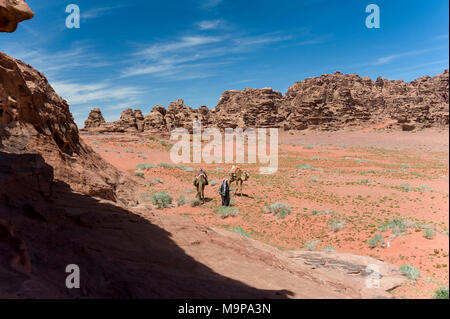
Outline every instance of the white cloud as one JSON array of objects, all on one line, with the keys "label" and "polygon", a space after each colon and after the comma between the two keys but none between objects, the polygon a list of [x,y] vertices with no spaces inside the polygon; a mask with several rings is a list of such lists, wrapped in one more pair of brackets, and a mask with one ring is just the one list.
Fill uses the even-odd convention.
[{"label": "white cloud", "polygon": [[182,37],[176,41],[172,41],[155,44],[149,47],[135,53],[136,60],[133,65],[122,70],[122,77],[127,77],[141,75],[147,75],[175,80],[182,80],[196,78],[202,78],[210,76],[214,74],[213,70],[219,66],[230,63],[235,57],[259,48],[273,43],[287,41],[293,38],[289,36],[282,36],[275,34],[268,34],[255,36],[243,37],[235,36],[230,34],[222,36],[203,36],[199,35]]},{"label": "white cloud", "polygon": [[200,0],[201,2],[200,7],[206,9],[211,9],[216,7],[224,1],[222,0]]},{"label": "white cloud", "polygon": [[222,20],[218,19],[219,20],[207,20],[201,21],[196,24],[200,30],[214,30],[224,26],[225,24],[226,23]]},{"label": "white cloud", "polygon": [[90,47],[82,45],[76,45],[72,48],[67,50],[48,52],[42,49],[36,48],[26,50],[18,46],[13,45],[8,47],[2,48],[6,53],[29,64],[33,67],[44,73],[47,77],[52,78],[67,77],[68,72],[74,69],[85,68],[91,69],[110,65],[111,63],[101,57],[89,52]]},{"label": "white cloud", "polygon": [[93,19],[106,15],[117,9],[119,9],[125,7],[124,5],[117,5],[115,6],[111,6],[95,8],[90,9],[85,11],[81,10],[81,16],[82,20],[86,20]]},{"label": "white cloud", "polygon": [[397,59],[408,56],[414,56],[421,55],[428,52],[433,51],[433,49],[425,49],[423,50],[418,50],[405,52],[382,57],[379,58],[372,63],[370,64],[375,65],[381,65],[389,63]]},{"label": "white cloud", "polygon": [[165,53],[169,53],[175,51],[183,49],[187,49],[204,45],[214,43],[221,42],[221,37],[197,36],[186,36],[177,41],[167,43],[159,44],[154,45],[148,48],[137,53],[137,55],[144,55],[153,58],[161,55]]},{"label": "white cloud", "polygon": [[142,89],[134,87],[120,86],[107,82],[91,84],[85,84],[63,81],[61,82],[52,82],[51,85],[60,96],[67,100],[70,105],[89,104],[94,104],[99,102],[104,103],[114,101],[128,101],[131,99],[135,99],[143,93]]}]

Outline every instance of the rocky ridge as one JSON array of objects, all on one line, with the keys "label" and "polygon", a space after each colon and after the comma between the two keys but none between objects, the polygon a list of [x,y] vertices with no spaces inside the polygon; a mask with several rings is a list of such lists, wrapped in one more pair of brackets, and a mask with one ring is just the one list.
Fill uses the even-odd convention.
[{"label": "rocky ridge", "polygon": [[[368,127],[381,124],[388,128],[410,130],[432,127],[448,127],[449,119],[449,73],[446,69],[444,72],[433,77],[425,76],[408,83],[398,80],[389,80],[379,77],[375,82],[367,77],[361,77],[355,74],[343,74],[338,72],[304,80],[296,83],[289,88],[285,95],[270,88],[256,89],[246,89],[242,91],[231,90],[223,93],[216,107],[211,110],[204,106],[196,109],[186,106],[182,100],[171,103],[168,109],[157,105],[144,119],[143,131],[167,132],[177,127],[192,129],[193,119],[201,119],[204,126],[212,126],[221,128],[274,127],[290,130],[314,129],[319,130],[338,130],[350,127]],[[100,123],[94,128],[86,126],[84,130],[108,132],[126,131],[136,126],[133,121],[123,122],[123,113],[121,120],[113,123]],[[97,110],[91,115],[96,116]]]}]

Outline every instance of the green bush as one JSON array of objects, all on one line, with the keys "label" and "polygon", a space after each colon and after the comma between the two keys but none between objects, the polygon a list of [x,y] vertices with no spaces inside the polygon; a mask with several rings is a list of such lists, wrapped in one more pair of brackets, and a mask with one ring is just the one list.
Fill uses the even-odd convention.
[{"label": "green bush", "polygon": [[170,207],[170,206],[172,203],[172,197],[168,194],[165,192],[157,192],[151,196],[151,200],[153,205],[157,205],[157,206],[159,209],[164,208]]},{"label": "green bush", "polygon": [[180,195],[177,200],[177,205],[178,207],[186,205],[186,199],[184,195]]},{"label": "green bush", "polygon": [[222,206],[215,210],[218,215],[223,219],[227,218],[230,216],[234,217],[239,215],[240,213],[240,211],[232,207],[228,207]]},{"label": "green bush", "polygon": [[379,243],[383,248],[385,244],[384,238],[382,234],[375,234],[369,241],[369,247],[371,248],[375,248]]},{"label": "green bush", "polygon": [[323,210],[319,211],[317,210],[313,210],[312,213],[312,215],[318,215],[316,216],[323,215],[335,215],[337,214],[333,211],[329,210]]},{"label": "green bush", "polygon": [[317,250],[317,246],[320,244],[320,240],[311,240],[307,241],[304,247],[305,250],[310,251],[315,251]]},{"label": "green bush", "polygon": [[393,233],[398,236],[399,235],[405,232],[408,228],[412,226],[412,224],[408,221],[406,221],[400,218],[395,218],[390,221],[382,225],[380,228],[381,231],[392,230]]},{"label": "green bush", "polygon": [[192,167],[190,167],[182,165],[178,165],[177,167],[182,170],[189,172],[194,172],[194,168]]},{"label": "green bush", "polygon": [[302,164],[304,165],[299,165],[294,169],[299,170],[306,170],[308,169],[312,171],[322,171],[324,170],[320,168],[316,168],[308,164]]},{"label": "green bush", "polygon": [[337,219],[329,221],[328,226],[328,228],[334,232],[337,232],[341,230],[345,227],[345,222],[344,220],[340,220]]},{"label": "green bush", "polygon": [[213,180],[209,182],[210,187],[211,186],[215,186],[219,184],[219,182],[215,180]]},{"label": "green bush", "polygon": [[404,265],[400,267],[400,272],[408,277],[411,281],[411,282],[415,282],[418,277],[419,279],[420,275],[420,271],[415,267],[411,265]]},{"label": "green bush", "polygon": [[435,294],[434,299],[449,299],[449,287],[446,287],[444,286],[435,291]]},{"label": "green bush", "polygon": [[249,233],[248,233],[242,228],[238,226],[236,227],[234,227],[229,230],[240,235],[244,237],[250,238],[251,237]]},{"label": "green bush", "polygon": [[431,240],[432,239],[433,239],[436,233],[433,230],[429,229],[425,229],[424,233],[424,237]]},{"label": "green bush", "polygon": [[332,245],[328,245],[322,249],[324,250],[322,251],[327,252],[335,252],[335,250],[333,246]]},{"label": "green bush", "polygon": [[170,163],[162,162],[164,163],[160,163],[159,162],[158,167],[167,168],[173,168],[177,166],[175,165]]},{"label": "green bush", "polygon": [[265,211],[274,215],[279,219],[283,219],[285,218],[291,213],[292,209],[292,208],[281,202],[276,202],[266,206]]},{"label": "green bush", "polygon": [[163,184],[163,181],[157,178],[152,179],[149,183],[149,186],[152,186],[158,184]]},{"label": "green bush", "polygon": [[136,177],[145,178],[145,174],[140,172],[136,172],[135,175]]},{"label": "green bush", "polygon": [[141,163],[136,166],[136,169],[139,171],[145,170],[149,170],[149,169],[157,167],[158,166],[152,163]]}]

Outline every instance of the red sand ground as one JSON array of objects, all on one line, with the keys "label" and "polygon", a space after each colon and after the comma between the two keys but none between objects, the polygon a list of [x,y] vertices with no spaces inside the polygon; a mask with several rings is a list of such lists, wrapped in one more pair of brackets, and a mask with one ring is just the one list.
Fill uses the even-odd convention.
[{"label": "red sand ground", "polygon": [[[165,213],[188,216],[203,225],[232,230],[282,249],[302,249],[310,241],[320,241],[316,249],[332,246],[337,251],[371,256],[399,266],[412,265],[420,270],[420,278],[415,282],[396,289],[394,295],[401,298],[432,298],[435,290],[449,284],[449,184],[448,131],[431,130],[416,132],[366,131],[340,132],[288,132],[280,134],[279,171],[273,175],[260,175],[257,165],[239,165],[250,172],[251,178],[244,186],[244,197],[232,196],[233,206],[241,212],[237,217],[222,218],[215,212],[220,204],[218,185],[206,187],[205,195],[209,200],[200,207],[176,206],[177,199],[183,194],[188,200],[196,195],[192,184],[194,173],[177,168],[154,168],[143,171],[144,178],[136,177],[142,184],[140,191],[142,205],[152,210],[151,195],[159,191],[166,191],[174,200],[174,207],[161,210]],[[83,139],[108,161],[120,169],[135,174],[137,164],[170,162],[169,152],[170,144],[156,138],[127,135],[100,135],[82,134]],[[228,173],[231,165],[223,164],[202,165],[208,173],[210,182],[220,182]],[[279,201],[291,206],[292,212],[284,219],[278,219],[273,215],[264,213],[264,206]],[[401,219],[407,227],[395,235],[393,231],[380,229],[395,218]],[[370,248],[368,242],[375,234],[382,234],[386,245]],[[345,222],[344,228],[336,232],[330,229],[329,222],[336,219]],[[430,228],[435,234],[432,239],[427,239],[424,234],[426,228]],[[321,211],[331,211],[335,214],[314,214]],[[160,179],[162,183],[150,183],[156,178]],[[197,169],[201,166],[185,164]]]}]

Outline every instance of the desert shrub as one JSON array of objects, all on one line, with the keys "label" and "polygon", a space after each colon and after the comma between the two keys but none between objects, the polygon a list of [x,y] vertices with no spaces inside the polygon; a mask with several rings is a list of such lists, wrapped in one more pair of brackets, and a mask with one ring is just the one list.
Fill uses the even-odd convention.
[{"label": "desert shrub", "polygon": [[170,163],[162,162],[164,163],[160,163],[159,162],[158,167],[167,168],[172,168],[176,166],[176,165]]},{"label": "desert shrub", "polygon": [[230,217],[228,216],[234,217],[239,215],[240,213],[240,211],[232,207],[227,207],[223,206],[216,209],[216,213],[223,219]]},{"label": "desert shrub", "polygon": [[379,244],[383,247],[385,244],[384,238],[382,234],[375,234],[369,241],[369,246],[370,248],[374,248]]},{"label": "desert shrub", "polygon": [[297,165],[295,169],[298,170],[306,170],[308,169],[312,171],[322,171],[324,170],[320,168],[316,168],[308,164],[305,164],[301,165]]},{"label": "desert shrub", "polygon": [[329,221],[328,226],[328,228],[334,232],[337,232],[341,230],[345,227],[345,221],[343,220],[334,219],[334,220]]},{"label": "desert shrub", "polygon": [[336,213],[334,211],[330,210],[323,210],[317,211],[319,210],[313,210],[312,213],[312,215],[336,215]]},{"label": "desert shrub", "polygon": [[178,165],[177,167],[182,170],[189,172],[194,172],[194,168],[192,167],[190,167],[182,165]]},{"label": "desert shrub", "polygon": [[393,188],[397,189],[403,192],[409,192],[413,191],[413,188],[408,184],[402,184],[398,186],[394,186]]},{"label": "desert shrub", "polygon": [[315,183],[319,182],[319,178],[318,178],[315,176],[314,175],[311,179],[311,181]]},{"label": "desert shrub", "polygon": [[392,230],[393,233],[398,236],[399,235],[405,232],[408,228],[412,226],[410,222],[400,218],[395,218],[390,221],[382,225],[380,228],[381,231]]},{"label": "desert shrub", "polygon": [[400,267],[400,272],[406,276],[412,281],[410,282],[415,282],[416,279],[420,277],[420,271],[415,267],[411,265],[404,265]]},{"label": "desert shrub", "polygon": [[180,206],[178,207],[186,205],[186,201],[187,202],[185,197],[184,195],[180,195],[177,200],[177,206]]},{"label": "desert shrub", "polygon": [[449,287],[446,287],[444,286],[435,291],[434,299],[449,299]]},{"label": "desert shrub", "polygon": [[145,174],[141,172],[137,172],[134,174],[136,177],[145,178]]},{"label": "desert shrub", "polygon": [[433,239],[436,233],[431,229],[425,229],[424,232],[424,237],[431,240],[432,239]]},{"label": "desert shrub", "polygon": [[149,137],[148,139],[155,142],[160,144],[165,147],[169,146],[170,145],[166,142],[162,140],[160,140],[154,137]]},{"label": "desert shrub", "polygon": [[432,188],[428,186],[424,185],[422,185],[419,187],[419,191],[425,193],[423,192],[432,191]]},{"label": "desert shrub", "polygon": [[285,218],[291,213],[292,209],[292,208],[281,202],[276,202],[266,206],[265,211],[267,212],[265,213],[270,213],[274,215],[279,219],[283,219]]},{"label": "desert shrub", "polygon": [[152,186],[158,184],[163,184],[163,181],[157,178],[152,179],[149,183],[149,186]]},{"label": "desert shrub", "polygon": [[145,170],[149,170],[149,169],[157,167],[158,166],[152,163],[141,163],[136,166],[136,169],[139,171]]},{"label": "desert shrub", "polygon": [[242,228],[238,226],[236,227],[234,227],[229,230],[240,235],[246,237],[250,238],[251,237],[249,233],[248,233]]},{"label": "desert shrub", "polygon": [[214,186],[218,185],[220,183],[218,181],[214,180],[213,180],[209,182],[209,185]]},{"label": "desert shrub", "polygon": [[164,208],[170,207],[170,206],[172,203],[172,197],[168,194],[165,192],[157,192],[151,196],[151,200],[153,205],[157,205],[157,206],[159,209]]},{"label": "desert shrub", "polygon": [[322,251],[327,252],[335,252],[335,250],[333,246],[332,245],[328,245],[322,249],[324,250]]},{"label": "desert shrub", "polygon": [[304,250],[311,251],[316,251],[319,244],[320,244],[320,240],[308,240],[305,245],[304,248]]},{"label": "desert shrub", "polygon": [[194,199],[190,199],[189,202],[190,206],[193,207],[197,207],[201,205],[202,203],[202,201],[197,198],[192,198]]}]

